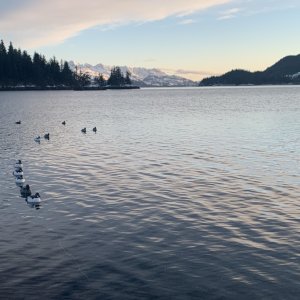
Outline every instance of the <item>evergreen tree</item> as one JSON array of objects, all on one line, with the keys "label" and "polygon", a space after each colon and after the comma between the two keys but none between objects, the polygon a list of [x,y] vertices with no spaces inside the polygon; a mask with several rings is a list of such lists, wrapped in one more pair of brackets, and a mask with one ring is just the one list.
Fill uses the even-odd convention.
[{"label": "evergreen tree", "polygon": [[33,63],[30,55],[25,51],[23,51],[22,56],[22,71],[23,69],[22,76],[22,83],[25,85],[32,84],[33,82],[34,73],[33,72]]},{"label": "evergreen tree", "polygon": [[47,79],[48,85],[57,85],[61,84],[61,78],[60,67],[58,62],[54,56],[49,62],[47,66],[48,70],[48,81]]},{"label": "evergreen tree", "polygon": [[80,70],[78,74],[76,71],[75,76],[75,84],[77,88],[82,88],[87,86],[91,84],[91,78],[89,74],[85,73],[84,73]]},{"label": "evergreen tree", "polygon": [[7,64],[7,53],[6,48],[4,44],[3,40],[1,40],[0,45],[0,86],[5,86],[6,84]]},{"label": "evergreen tree", "polygon": [[64,62],[63,67],[61,71],[61,76],[62,84],[66,85],[67,86],[72,86],[74,83],[74,75],[72,71],[71,71],[67,62]]},{"label": "evergreen tree", "polygon": [[47,78],[46,61],[44,57],[37,53],[34,53],[33,60],[33,83],[39,86],[44,87],[46,84],[47,86]]},{"label": "evergreen tree", "polygon": [[125,82],[126,85],[131,85],[132,84],[131,77],[130,79],[131,75],[131,74],[128,70],[126,73]]},{"label": "evergreen tree", "polygon": [[103,74],[99,73],[97,77],[96,76],[94,80],[96,84],[100,87],[104,87],[106,85],[106,81],[103,76]]},{"label": "evergreen tree", "polygon": [[23,74],[24,73],[22,63],[22,54],[21,49],[14,49],[14,56],[16,68],[15,84],[22,84],[23,78],[24,77]]},{"label": "evergreen tree", "polygon": [[113,68],[112,68],[110,76],[107,82],[108,85],[115,86],[121,86],[125,84],[125,79],[121,71],[120,67],[115,67]]},{"label": "evergreen tree", "polygon": [[11,42],[10,42],[7,54],[7,59],[9,68],[7,70],[7,79],[9,84],[11,85],[15,85],[17,82],[18,78],[16,53]]}]

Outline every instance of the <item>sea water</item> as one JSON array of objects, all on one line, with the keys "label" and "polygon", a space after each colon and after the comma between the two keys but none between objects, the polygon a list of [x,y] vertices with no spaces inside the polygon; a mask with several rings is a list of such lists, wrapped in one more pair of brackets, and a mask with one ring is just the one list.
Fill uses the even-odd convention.
[{"label": "sea water", "polygon": [[[0,205],[0,298],[11,299],[299,299],[300,289],[300,86],[278,87],[179,88],[99,91],[0,92],[0,155],[1,161],[0,180],[1,184]],[[16,158],[23,161],[24,176],[33,193],[39,192],[42,200],[40,210],[27,205],[12,175]],[[36,143],[34,137],[50,132],[50,139]],[[87,134],[80,132],[86,126]],[[97,133],[91,131],[96,125]]]}]

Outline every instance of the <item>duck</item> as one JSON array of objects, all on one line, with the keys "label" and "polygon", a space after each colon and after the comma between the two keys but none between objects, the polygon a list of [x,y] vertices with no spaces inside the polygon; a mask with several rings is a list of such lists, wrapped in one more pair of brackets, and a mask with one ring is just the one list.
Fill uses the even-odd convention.
[{"label": "duck", "polygon": [[18,175],[20,176],[16,176],[16,180],[15,180],[17,184],[23,184],[25,181],[25,177],[24,179],[23,175]]},{"label": "duck", "polygon": [[36,204],[41,202],[41,199],[39,193],[36,193],[36,194],[32,196],[32,195],[27,196],[26,200],[28,204],[29,203],[32,204]]},{"label": "duck", "polygon": [[64,121],[63,120],[62,125],[66,125],[66,122]]},{"label": "duck", "polygon": [[38,136],[34,138],[34,141],[39,142],[40,142],[41,138],[42,137]]},{"label": "duck", "polygon": [[15,122],[15,124],[21,124],[21,123],[20,119],[19,121]]},{"label": "duck", "polygon": [[20,190],[21,196],[25,197],[28,198],[26,197],[31,196],[31,190],[29,185],[28,184],[24,187],[21,187]]},{"label": "duck", "polygon": [[84,129],[81,129],[81,132],[86,133],[86,128],[82,128]]},{"label": "duck", "polygon": [[22,168],[23,166],[23,165],[21,160],[17,160],[15,164],[15,169]]},{"label": "duck", "polygon": [[14,176],[17,176],[24,175],[23,170],[21,167],[20,168],[16,168],[14,172],[13,173]]},{"label": "duck", "polygon": [[50,134],[48,133],[44,135],[44,138],[49,140],[50,138]]},{"label": "duck", "polygon": [[92,130],[96,133],[97,132],[97,128],[95,126]]}]

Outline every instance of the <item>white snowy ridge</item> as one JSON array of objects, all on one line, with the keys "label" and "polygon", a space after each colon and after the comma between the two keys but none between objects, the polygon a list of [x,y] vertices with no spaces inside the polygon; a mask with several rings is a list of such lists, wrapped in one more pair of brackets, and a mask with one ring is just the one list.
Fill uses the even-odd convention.
[{"label": "white snowy ridge", "polygon": [[[196,86],[197,82],[175,75],[170,75],[164,72],[159,69],[155,68],[150,69],[141,67],[135,67],[121,66],[120,68],[124,75],[128,70],[131,74],[131,79],[137,84],[143,86]],[[96,77],[100,72],[106,79],[109,77],[112,66],[104,65],[100,63],[94,66],[86,63],[84,64],[78,64],[73,61],[68,62],[70,68],[74,71],[76,67],[84,73],[88,73],[92,77]]]}]

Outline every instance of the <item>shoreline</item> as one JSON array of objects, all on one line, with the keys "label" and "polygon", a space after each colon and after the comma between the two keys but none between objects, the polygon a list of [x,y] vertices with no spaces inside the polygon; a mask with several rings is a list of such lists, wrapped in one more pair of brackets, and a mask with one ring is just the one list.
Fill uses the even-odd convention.
[{"label": "shoreline", "polygon": [[85,87],[81,88],[59,87],[0,87],[0,92],[17,91],[57,91],[96,91],[115,90],[119,90],[142,89],[181,89],[190,88],[194,89],[217,88],[247,88],[280,87],[300,87],[300,84],[275,84],[253,85],[246,84],[244,85],[211,85],[189,86],[147,86],[143,87],[135,86],[126,86],[120,87],[116,86],[106,87]]},{"label": "shoreline", "polygon": [[0,87],[0,92],[3,91],[87,91],[106,90],[120,90],[127,89],[125,90],[132,89],[140,89],[140,87],[136,86],[117,86],[97,87],[80,87],[76,88],[72,87],[28,87],[23,86],[25,87]]}]

